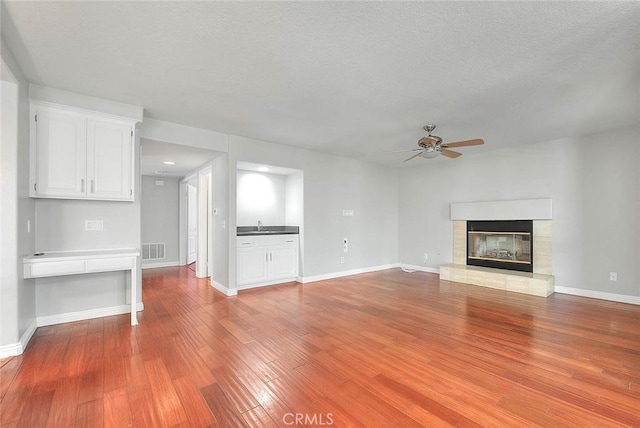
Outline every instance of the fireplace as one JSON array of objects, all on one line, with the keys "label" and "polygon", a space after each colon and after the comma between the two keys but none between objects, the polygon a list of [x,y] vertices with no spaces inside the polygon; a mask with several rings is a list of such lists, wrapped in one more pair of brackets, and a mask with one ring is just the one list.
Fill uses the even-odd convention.
[{"label": "fireplace", "polygon": [[467,265],[478,266],[526,272],[533,272],[533,220],[508,220],[506,221],[467,221]]}]

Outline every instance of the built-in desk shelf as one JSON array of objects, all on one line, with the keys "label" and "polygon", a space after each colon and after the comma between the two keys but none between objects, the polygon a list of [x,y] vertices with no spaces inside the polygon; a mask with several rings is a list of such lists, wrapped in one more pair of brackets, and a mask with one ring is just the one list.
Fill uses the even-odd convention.
[{"label": "built-in desk shelf", "polygon": [[459,264],[445,264],[440,267],[440,279],[509,291],[539,296],[546,297],[554,293],[555,283],[555,279],[553,275],[549,275],[514,271],[499,269],[482,267],[470,266]]},{"label": "built-in desk shelf", "polygon": [[138,325],[136,313],[137,293],[138,264],[139,250],[132,248],[125,249],[70,251],[63,251],[39,253],[23,258],[24,279],[72,275],[116,271],[131,271],[131,325]]}]

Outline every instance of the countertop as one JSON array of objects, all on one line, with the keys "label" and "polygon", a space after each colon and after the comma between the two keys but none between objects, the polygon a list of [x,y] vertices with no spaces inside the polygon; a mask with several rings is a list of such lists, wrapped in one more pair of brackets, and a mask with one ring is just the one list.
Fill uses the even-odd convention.
[{"label": "countertop", "polygon": [[237,226],[237,236],[250,236],[269,235],[292,234],[299,234],[299,226],[264,226],[259,232],[256,226]]},{"label": "countertop", "polygon": [[96,250],[62,251],[53,251],[41,253],[37,253],[23,258],[23,263],[34,263],[68,260],[81,260],[103,258],[132,257],[136,257],[140,254],[138,250],[134,248],[124,248],[122,249]]}]

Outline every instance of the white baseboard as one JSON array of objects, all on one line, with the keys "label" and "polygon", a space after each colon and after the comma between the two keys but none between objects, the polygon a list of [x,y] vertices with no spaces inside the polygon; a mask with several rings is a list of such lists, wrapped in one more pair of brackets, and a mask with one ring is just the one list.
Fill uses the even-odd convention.
[{"label": "white baseboard", "polygon": [[401,263],[399,267],[411,270],[424,272],[433,273],[439,274],[440,271],[439,268],[435,268],[426,266],[414,265]]},{"label": "white baseboard", "polygon": [[300,278],[300,282],[304,284],[308,283],[337,278],[366,273],[384,270],[394,268],[400,267],[400,263],[393,263],[391,264],[382,265],[371,267],[351,270],[326,274],[311,276],[304,277]]},{"label": "white baseboard", "polygon": [[27,328],[21,337],[19,342],[7,345],[0,346],[0,360],[5,358],[22,354],[26,348],[31,338],[35,332],[37,327],[36,319],[35,318]]},{"label": "white baseboard", "polygon": [[213,288],[229,297],[238,295],[237,294],[237,289],[231,289],[211,279],[210,284]]},{"label": "white baseboard", "polygon": [[555,291],[557,293],[573,295],[598,299],[631,304],[640,305],[640,296],[632,296],[598,291],[574,288],[558,286],[556,284]]},{"label": "white baseboard", "polygon": [[[91,319],[102,317],[117,315],[130,313],[130,305],[128,304],[89,310],[52,315],[42,316],[37,317],[37,326],[39,327]],[[137,311],[145,310],[143,302],[138,302],[137,307]]]},{"label": "white baseboard", "polygon": [[169,267],[173,267],[180,266],[180,263],[177,261],[173,261],[169,262],[149,263],[144,264],[146,263],[142,263],[141,267],[144,271],[144,269],[158,268]]}]

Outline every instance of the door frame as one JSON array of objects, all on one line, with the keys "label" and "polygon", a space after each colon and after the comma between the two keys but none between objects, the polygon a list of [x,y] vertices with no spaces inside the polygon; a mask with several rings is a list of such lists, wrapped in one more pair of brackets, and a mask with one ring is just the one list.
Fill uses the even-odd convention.
[{"label": "door frame", "polygon": [[198,229],[196,267],[196,276],[199,278],[211,277],[211,270],[213,250],[213,228],[212,219],[213,183],[212,179],[213,173],[211,162],[203,167],[193,172],[186,176],[180,181],[179,240],[180,249],[179,254],[180,265],[186,265],[187,257],[188,236],[187,199],[187,183],[195,184],[197,191]]}]

